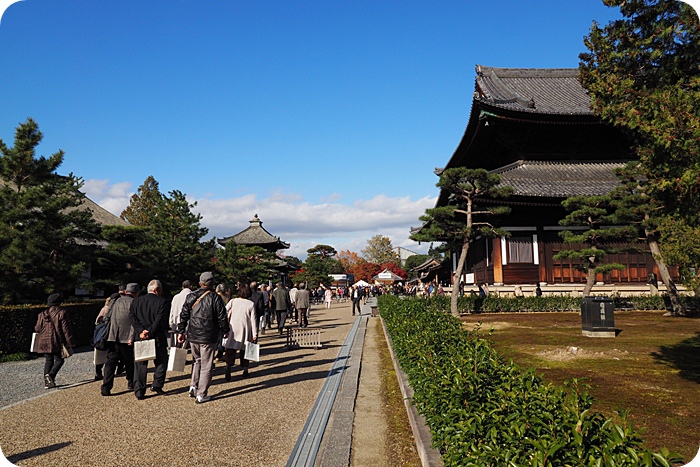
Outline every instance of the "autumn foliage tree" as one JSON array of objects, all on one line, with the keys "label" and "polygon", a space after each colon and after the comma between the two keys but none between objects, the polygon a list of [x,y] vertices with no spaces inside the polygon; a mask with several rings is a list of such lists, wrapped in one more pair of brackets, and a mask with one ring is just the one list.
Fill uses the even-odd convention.
[{"label": "autumn foliage tree", "polygon": [[337,253],[336,257],[341,263],[345,271],[351,271],[354,266],[360,262],[364,260],[356,253],[349,250],[344,250]]},{"label": "autumn foliage tree", "polygon": [[369,283],[371,283],[374,276],[381,272],[382,268],[379,264],[374,263],[366,261],[362,261],[354,265],[350,272],[354,274],[355,281],[363,280]]},{"label": "autumn foliage tree", "polygon": [[369,262],[380,264],[388,262],[392,262],[399,263],[400,259],[397,253],[393,249],[392,243],[389,237],[378,234],[367,240],[367,246],[362,251],[363,257]]}]

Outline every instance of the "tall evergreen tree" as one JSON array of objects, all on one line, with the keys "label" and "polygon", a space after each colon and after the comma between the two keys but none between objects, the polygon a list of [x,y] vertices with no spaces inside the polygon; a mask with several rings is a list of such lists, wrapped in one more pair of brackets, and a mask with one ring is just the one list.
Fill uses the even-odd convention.
[{"label": "tall evergreen tree", "polygon": [[[580,76],[583,86],[589,91],[593,111],[604,120],[625,130],[632,141],[646,179],[645,195],[661,208],[648,215],[655,224],[665,226],[664,239],[673,244],[684,237],[683,225],[692,229],[700,226],[700,215],[696,207],[700,204],[700,98],[700,23],[696,12],[686,3],[673,0],[603,0],[606,5],[620,8],[623,18],[602,27],[594,23],[584,42],[589,52],[580,54]],[[674,301],[674,314],[681,314],[673,285],[665,280],[662,272],[662,277]],[[662,243],[654,257],[661,258],[665,248]],[[694,238],[692,248],[697,250],[700,239]],[[652,252],[659,246],[651,243]]]},{"label": "tall evergreen tree", "polygon": [[5,302],[15,302],[19,300],[43,299],[46,294],[53,291],[71,293],[89,267],[99,233],[99,227],[88,209],[78,209],[85,197],[79,190],[82,186],[82,180],[72,174],[62,176],[55,173],[64,160],[64,152],[60,150],[49,157],[36,157],[36,149],[43,137],[36,122],[29,118],[25,123],[19,125],[15,132],[14,147],[10,148],[0,139],[0,247],[0,292]]},{"label": "tall evergreen tree", "polygon": [[274,252],[270,252],[259,246],[251,246],[239,245],[232,241],[228,241],[225,248],[218,249],[216,255],[216,268],[224,279],[232,286],[239,284],[248,284],[252,281],[262,282],[266,282],[273,277],[272,269],[276,256]]},{"label": "tall evergreen tree", "polygon": [[424,227],[410,236],[414,241],[445,242],[452,251],[459,251],[459,257],[453,279],[453,289],[451,297],[451,314],[459,317],[457,289],[466,263],[470,242],[480,235],[488,237],[508,235],[501,229],[495,227],[487,218],[508,213],[510,209],[504,206],[486,206],[477,204],[479,198],[489,197],[494,198],[507,198],[512,192],[512,187],[500,185],[500,175],[490,174],[484,169],[471,169],[464,167],[445,169],[441,175],[437,186],[450,194],[451,201],[449,205],[426,209],[425,215],[420,217]]},{"label": "tall evergreen tree", "polygon": [[146,228],[149,232],[148,246],[141,259],[144,265],[151,273],[173,289],[185,279],[198,276],[201,272],[213,268],[213,260],[216,252],[214,240],[202,241],[209,231],[200,224],[202,216],[192,212],[197,202],[190,204],[183,193],[177,190],[171,191],[168,197],[160,192],[158,182],[151,175],[131,198],[130,204],[120,216],[134,226]]},{"label": "tall evergreen tree", "polygon": [[293,276],[294,282],[305,282],[311,287],[316,287],[320,285],[329,286],[332,282],[332,278],[329,274],[340,274],[344,272],[343,264],[334,256],[338,253],[334,248],[328,245],[319,244],[314,247],[307,250],[308,255],[306,260],[303,265],[303,270]]},{"label": "tall evergreen tree", "polygon": [[[649,246],[650,251],[659,271],[660,277],[665,286],[672,305],[674,315],[684,315],[683,305],[676,286],[667,267],[665,256],[662,252],[659,240],[661,235],[659,228],[664,219],[671,219],[665,212],[662,200],[649,195],[650,189],[649,178],[643,164],[637,161],[632,161],[623,168],[615,171],[621,183],[610,195],[612,205],[615,210],[612,222],[619,225],[628,225],[637,231],[637,236],[630,236],[644,239]],[[673,244],[675,233],[668,238],[669,244]],[[690,242],[687,247],[692,247],[693,243],[700,249],[698,242]]]},{"label": "tall evergreen tree", "polygon": [[153,278],[155,273],[150,268],[149,260],[151,253],[150,231],[146,227],[111,225],[102,227],[102,234],[104,241],[104,246],[98,251],[95,266],[92,270],[92,283],[94,288],[109,291],[115,291],[116,285],[121,283],[136,282],[142,284],[147,284],[149,280]]}]

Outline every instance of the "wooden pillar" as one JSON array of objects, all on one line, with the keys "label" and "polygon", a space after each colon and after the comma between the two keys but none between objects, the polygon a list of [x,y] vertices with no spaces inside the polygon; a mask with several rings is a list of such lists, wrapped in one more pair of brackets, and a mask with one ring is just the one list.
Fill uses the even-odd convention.
[{"label": "wooden pillar", "polygon": [[501,241],[502,241],[500,237],[497,237],[492,240],[493,254],[493,263],[494,279],[494,283],[503,283],[503,266],[502,262]]}]

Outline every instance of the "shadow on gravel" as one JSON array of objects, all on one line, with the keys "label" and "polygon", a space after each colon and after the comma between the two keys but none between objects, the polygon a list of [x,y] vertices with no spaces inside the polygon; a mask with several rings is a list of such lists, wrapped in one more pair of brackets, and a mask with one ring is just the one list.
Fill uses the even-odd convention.
[{"label": "shadow on gravel", "polygon": [[63,442],[39,448],[34,449],[13,455],[6,458],[10,463],[15,464],[18,462],[37,456],[49,453],[66,447],[72,444],[72,442]]},{"label": "shadow on gravel", "polygon": [[[251,384],[241,387],[228,389],[221,392],[215,397],[220,398],[228,397],[234,393],[239,394],[261,389],[290,384],[300,381],[314,379],[324,379],[328,377],[328,371],[312,371],[299,373],[288,375],[283,375],[292,369],[291,364],[294,369],[307,368],[307,369],[318,366],[326,366],[336,361],[334,360],[325,359],[319,360],[299,361],[285,365],[267,366],[251,366],[250,371],[250,375],[245,379],[252,379]],[[241,366],[234,366],[233,380],[242,378],[239,372]],[[211,386],[214,387],[220,384],[226,384],[225,380],[219,379],[213,381]],[[262,377],[262,381],[258,380]]]},{"label": "shadow on gravel", "polygon": [[[220,392],[214,395],[214,399],[224,399],[230,397],[255,391],[257,391],[276,386],[290,384],[311,379],[326,379],[328,375],[328,371],[317,371],[300,374],[296,374],[271,380],[269,379],[255,383],[240,387],[228,389]],[[252,378],[260,375],[252,372],[248,378]],[[234,379],[241,377],[238,375],[233,375]],[[213,388],[218,384],[212,384]]]}]

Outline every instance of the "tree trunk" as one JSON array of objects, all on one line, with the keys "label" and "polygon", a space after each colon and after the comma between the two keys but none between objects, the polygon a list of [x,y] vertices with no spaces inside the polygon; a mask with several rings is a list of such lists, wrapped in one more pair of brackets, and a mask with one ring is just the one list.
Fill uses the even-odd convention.
[{"label": "tree trunk", "polygon": [[592,263],[587,270],[587,275],[586,284],[583,291],[583,297],[589,296],[593,286],[595,283],[595,279],[596,275],[594,266]]},{"label": "tree trunk", "polygon": [[674,316],[683,316],[685,312],[680,296],[674,282],[672,280],[670,274],[662,256],[658,242],[654,233],[646,229],[645,228],[646,239],[655,262],[659,271],[660,277],[666,288],[672,305],[672,309],[671,314]]},{"label": "tree trunk", "polygon": [[459,257],[457,267],[454,274],[453,285],[450,304],[451,310],[451,314],[459,319],[460,314],[458,308],[459,291],[461,288],[461,278],[469,248],[469,238],[467,237],[464,241]]}]

